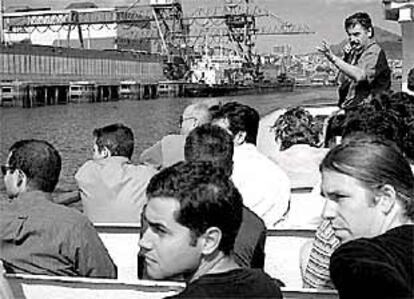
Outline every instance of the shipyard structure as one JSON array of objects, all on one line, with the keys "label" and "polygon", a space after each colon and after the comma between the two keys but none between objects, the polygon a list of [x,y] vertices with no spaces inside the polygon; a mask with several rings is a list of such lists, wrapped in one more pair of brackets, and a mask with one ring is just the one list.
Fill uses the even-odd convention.
[{"label": "shipyard structure", "polygon": [[[100,8],[90,2],[70,4],[63,10],[24,7],[3,9],[0,1],[0,105],[10,104],[28,107],[73,102],[93,102],[124,99],[148,99],[163,94],[175,96],[204,96],[276,90],[292,90],[295,82],[273,64],[267,64],[255,48],[257,35],[306,34],[312,33],[306,25],[295,25],[276,16],[271,12],[256,6],[250,1],[226,0],[222,6],[214,8],[198,8],[190,15],[185,15],[180,0],[150,0],[148,4],[142,5],[137,2],[126,7]],[[269,18],[259,27],[260,18]]]}]

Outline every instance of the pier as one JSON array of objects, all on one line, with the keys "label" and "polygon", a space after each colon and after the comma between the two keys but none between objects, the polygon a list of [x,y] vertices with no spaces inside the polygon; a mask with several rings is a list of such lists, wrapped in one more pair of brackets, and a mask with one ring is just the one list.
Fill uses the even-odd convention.
[{"label": "pier", "polygon": [[0,106],[6,105],[19,106],[27,108],[40,106],[84,102],[101,102],[125,99],[139,100],[156,98],[158,94],[158,82],[163,79],[162,64],[163,59],[162,55],[129,51],[123,51],[111,50],[105,51],[54,47],[26,44],[0,45]]}]

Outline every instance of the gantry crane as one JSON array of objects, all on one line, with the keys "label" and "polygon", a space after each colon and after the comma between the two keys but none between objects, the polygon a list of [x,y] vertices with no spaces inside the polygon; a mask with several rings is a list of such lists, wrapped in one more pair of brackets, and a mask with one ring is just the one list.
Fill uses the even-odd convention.
[{"label": "gantry crane", "polygon": [[[68,46],[71,32],[74,28],[78,28],[79,39],[81,47],[83,47],[82,28],[99,25],[106,26],[122,26],[124,37],[131,39],[146,39],[155,42],[161,53],[166,56],[166,76],[173,80],[183,76],[191,60],[192,55],[197,47],[207,44],[212,47],[215,45],[230,46],[245,60],[247,69],[254,66],[254,49],[257,36],[262,35],[279,35],[306,34],[313,33],[307,25],[297,25],[284,20],[271,12],[256,5],[250,0],[225,0],[222,6],[210,8],[198,8],[190,15],[184,15],[180,0],[150,0],[149,5],[142,5],[135,3],[127,7],[84,9],[71,9],[56,11],[33,11],[4,14],[4,29],[8,32],[14,33],[21,32],[29,33],[36,30],[41,31],[51,30],[56,31],[63,30],[67,31]],[[261,19],[266,19],[263,26],[258,23]]]}]

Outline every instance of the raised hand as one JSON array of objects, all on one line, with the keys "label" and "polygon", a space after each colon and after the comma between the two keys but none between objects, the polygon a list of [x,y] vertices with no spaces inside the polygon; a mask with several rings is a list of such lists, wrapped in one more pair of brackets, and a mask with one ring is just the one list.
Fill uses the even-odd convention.
[{"label": "raised hand", "polygon": [[323,40],[320,46],[316,47],[316,50],[324,55],[327,59],[331,61],[333,60],[335,55],[333,53],[331,50],[330,45],[326,42],[328,41]]}]

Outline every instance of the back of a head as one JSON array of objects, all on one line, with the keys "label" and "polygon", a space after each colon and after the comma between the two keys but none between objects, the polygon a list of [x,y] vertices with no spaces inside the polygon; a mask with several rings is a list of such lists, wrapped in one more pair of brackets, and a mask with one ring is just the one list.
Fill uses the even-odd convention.
[{"label": "back of a head", "polygon": [[409,91],[414,92],[414,68],[411,68],[409,72],[408,71],[407,80],[407,87]]},{"label": "back of a head", "polygon": [[396,112],[398,116],[403,118],[406,119],[414,119],[414,97],[405,92],[394,92],[390,97],[389,109]]},{"label": "back of a head", "polygon": [[403,140],[403,151],[410,164],[414,165],[414,119],[409,123],[407,124],[406,128],[407,132]]},{"label": "back of a head", "polygon": [[230,102],[223,105],[218,112],[215,112],[214,119],[227,119],[229,123],[229,130],[235,135],[240,132],[246,132],[246,143],[256,144],[260,118],[259,114],[256,110],[249,106],[241,104],[237,102]]},{"label": "back of a head", "polygon": [[15,143],[11,146],[9,150],[11,154],[8,163],[11,168],[20,169],[26,176],[28,180],[28,185],[35,190],[43,191],[48,193],[53,192],[58,182],[61,169],[61,158],[57,150],[48,142],[41,140],[29,139],[31,140],[22,140]]},{"label": "back of a head", "polygon": [[186,139],[184,154],[186,161],[209,161],[214,165],[222,168],[224,172],[231,176],[233,165],[233,157],[234,145],[232,136],[220,127],[209,124],[205,124],[192,130]]},{"label": "back of a head", "polygon": [[365,12],[357,12],[346,18],[344,23],[345,31],[349,28],[353,28],[355,25],[359,24],[364,28],[367,30],[372,28],[372,32],[374,35],[374,30],[370,16]]},{"label": "back of a head", "polygon": [[311,146],[316,146],[319,142],[319,132],[317,132],[314,120],[311,114],[306,110],[304,108],[299,106],[299,107],[290,108],[282,115],[278,118],[272,128],[274,129],[275,133],[275,139],[276,141],[280,140],[281,144],[280,150],[284,150],[296,144],[307,144]]},{"label": "back of a head", "polygon": [[368,106],[363,106],[355,111],[349,113],[346,117],[343,128],[343,138],[347,138],[356,133],[364,133],[368,135],[374,135],[380,138],[389,140],[395,142],[401,149],[403,148],[402,141],[406,130],[403,121],[392,111],[387,111],[383,110],[377,111],[373,108]]},{"label": "back of a head", "polygon": [[180,203],[180,210],[174,214],[176,221],[182,225],[188,227],[196,237],[201,236],[209,227],[216,227],[220,229],[222,233],[222,237],[218,249],[228,255],[233,248],[236,236],[240,227],[242,218],[242,198],[240,194],[226,174],[219,168],[215,167],[212,163],[204,161],[187,161],[178,163],[161,171],[152,178],[147,188],[147,194],[148,200],[157,197],[175,198]]},{"label": "back of a head", "polygon": [[209,123],[211,120],[211,113],[207,104],[203,103],[196,103],[190,105],[186,107],[183,113],[184,117],[188,116],[195,117],[200,125],[202,124]]},{"label": "back of a head", "polygon": [[335,114],[328,119],[328,120],[324,138],[324,147],[327,148],[331,148],[333,144],[334,145],[338,144],[337,140],[335,140],[339,137],[342,137],[343,131],[344,122],[346,117],[345,114]]},{"label": "back of a head", "polygon": [[372,135],[359,134],[348,139],[341,144],[330,150],[321,163],[320,168],[322,172],[328,170],[338,172],[352,177],[358,180],[369,189],[374,190],[387,184],[393,186],[397,193],[397,196],[402,203],[405,210],[406,215],[414,221],[414,177],[408,161],[404,157],[400,150],[391,142]]},{"label": "back of a head", "polygon": [[132,130],[124,125],[119,123],[115,123],[101,128],[94,129],[93,136],[97,138],[96,143],[100,151],[105,147],[110,151],[112,156],[121,156],[126,158],[131,159],[133,153],[134,147],[134,136]]}]

